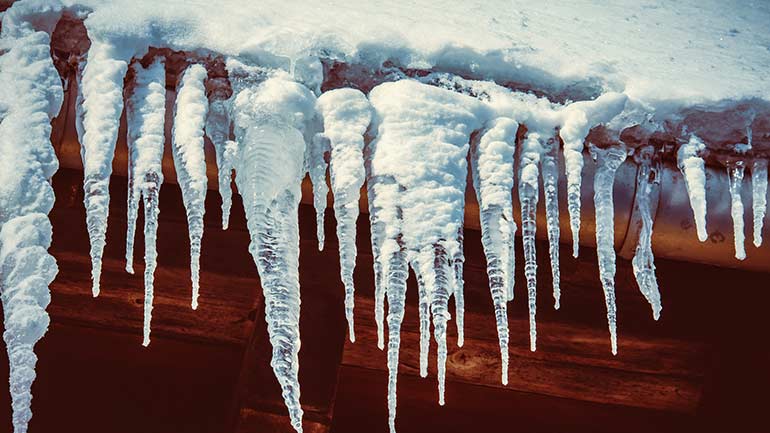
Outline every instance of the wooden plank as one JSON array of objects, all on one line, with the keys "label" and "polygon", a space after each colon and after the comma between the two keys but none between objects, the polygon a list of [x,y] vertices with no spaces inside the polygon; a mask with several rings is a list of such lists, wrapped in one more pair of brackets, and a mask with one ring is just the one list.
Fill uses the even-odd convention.
[{"label": "wooden plank", "polygon": [[[443,407],[436,403],[435,381],[422,379],[409,375],[400,375],[398,382],[398,407],[396,425],[398,433],[419,433],[439,431],[445,433],[490,432],[565,433],[650,433],[675,433],[687,431],[693,420],[691,416],[669,412],[602,404],[494,388],[453,381],[447,382],[447,402]],[[388,431],[386,395],[387,375],[383,371],[347,366],[340,369],[340,380],[332,433],[351,433],[355,432],[384,433]]]}]

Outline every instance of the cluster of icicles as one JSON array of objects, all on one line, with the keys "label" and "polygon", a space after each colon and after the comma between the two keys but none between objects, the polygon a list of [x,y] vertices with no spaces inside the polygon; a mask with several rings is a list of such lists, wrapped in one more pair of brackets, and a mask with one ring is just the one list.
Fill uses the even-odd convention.
[{"label": "cluster of icicles", "polygon": [[[379,84],[368,95],[351,88],[331,90],[319,96],[284,71],[247,65],[235,59],[225,61],[230,79],[210,78],[205,65],[192,60],[178,79],[172,131],[173,159],[187,214],[191,249],[192,309],[197,308],[199,262],[207,188],[204,134],[215,146],[223,227],[229,222],[232,172],[244,204],[251,241],[250,250],[261,276],[275,371],[295,430],[302,431],[298,371],[300,292],[298,274],[299,241],[297,216],[301,181],[308,172],[313,183],[317,215],[319,248],[323,248],[323,217],[327,195],[326,172],[330,172],[349,335],[353,342],[355,240],[360,188],[367,186],[374,258],[376,318],[379,348],[384,348],[387,321],[388,400],[390,429],[395,431],[396,385],[400,338],[409,268],[416,274],[419,288],[420,374],[426,377],[431,323],[438,354],[438,399],[443,405],[450,297],[454,296],[458,346],[463,345],[463,215],[468,165],[479,204],[482,236],[502,358],[501,382],[508,383],[508,336],[507,304],[514,298],[514,237],[518,229],[513,216],[512,190],[518,185],[530,320],[531,351],[536,349],[536,212],[542,184],[546,212],[555,308],[559,308],[559,149],[563,153],[574,254],[577,258],[584,143],[590,128],[610,122],[625,110],[627,96],[610,92],[594,100],[563,105],[487,83],[440,74]],[[49,54],[50,27],[36,28],[24,19],[23,10],[7,14],[1,34],[7,51],[0,59],[0,98],[0,156],[21,160],[20,173],[0,173],[0,286],[5,315],[5,339],[9,355],[15,432],[25,432],[30,416],[31,386],[36,358],[31,349],[47,329],[48,286],[58,270],[48,251],[52,231],[46,215],[54,202],[49,182],[58,165],[49,138],[51,121],[61,106],[62,86]],[[144,345],[149,344],[152,307],[164,135],[166,72],[162,56],[144,63],[114,57],[115,47],[95,39],[78,73],[77,131],[82,145],[85,199],[93,269],[93,295],[98,295],[108,211],[111,168],[124,100],[128,127],[129,175],[126,270],[133,273],[133,244],[140,200],[144,210],[145,262]],[[617,352],[614,281],[615,269],[612,190],[615,172],[631,152],[621,141],[609,147],[588,146],[597,167],[595,178],[596,237],[601,282],[605,295],[612,354]],[[657,320],[661,307],[651,246],[652,224],[649,201],[654,157],[648,149],[637,150],[639,207],[643,224],[633,264],[637,281]],[[700,240],[706,239],[704,145],[697,136],[688,136],[678,151],[679,166],[684,173]],[[760,242],[767,184],[767,162],[758,160],[751,166],[755,198],[755,245]],[[743,216],[739,190],[744,165],[729,166],[734,216]],[[736,218],[736,256],[743,257],[742,218]],[[124,79],[131,68],[131,79],[124,98]],[[11,137],[25,137],[24,147]]]}]

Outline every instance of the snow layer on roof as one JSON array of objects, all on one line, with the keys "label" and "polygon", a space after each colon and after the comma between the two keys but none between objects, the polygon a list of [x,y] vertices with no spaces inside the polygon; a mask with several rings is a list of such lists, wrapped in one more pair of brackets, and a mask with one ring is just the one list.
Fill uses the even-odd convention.
[{"label": "snow layer on roof", "polygon": [[770,68],[770,1],[685,0],[680,2],[621,0],[610,3],[588,0],[530,2],[522,0],[416,2],[409,0],[383,2],[344,0],[325,2],[267,0],[258,2],[223,0],[217,2],[126,0],[63,0],[69,8],[84,15],[91,11],[86,24],[92,37],[108,34],[122,39],[124,49],[140,52],[149,44],[185,50],[206,49],[229,55],[241,55],[278,63],[314,54],[378,65],[386,59],[403,66],[461,72],[483,78],[514,81],[557,93],[592,96],[603,90],[620,91],[646,102],[666,101],[690,104],[715,100],[753,97],[770,98],[770,89],[763,80]]}]

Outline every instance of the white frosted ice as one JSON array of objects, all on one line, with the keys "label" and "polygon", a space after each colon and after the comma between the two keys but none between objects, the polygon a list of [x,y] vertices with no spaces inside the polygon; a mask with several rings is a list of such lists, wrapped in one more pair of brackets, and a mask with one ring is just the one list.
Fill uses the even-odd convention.
[{"label": "white frosted ice", "polygon": [[109,183],[112,170],[112,164],[123,105],[123,84],[130,58],[118,50],[110,42],[92,38],[86,61],[82,63],[79,73],[77,114],[76,125],[80,143],[84,172],[84,202],[86,210],[87,226],[91,245],[92,275],[93,285],[92,290],[94,297],[99,295],[103,251],[106,243],[107,218],[109,211]]},{"label": "white frosted ice", "polygon": [[509,118],[495,118],[474,140],[471,147],[471,164],[474,187],[479,205],[482,242],[486,258],[490,292],[493,302],[502,363],[501,381],[505,385],[508,381],[508,348],[509,336],[507,306],[507,301],[513,299],[515,259],[514,246],[514,238],[517,228],[512,212],[512,197],[515,143],[519,123]]},{"label": "white frosted ice", "polygon": [[133,248],[135,227],[140,199],[144,201],[145,224],[144,228],[145,260],[144,283],[145,288],[143,345],[149,345],[150,328],[154,291],[154,272],[157,266],[157,252],[156,245],[159,209],[159,192],[163,182],[162,163],[165,137],[166,87],[166,74],[164,60],[159,56],[146,69],[137,62],[132,65],[134,76],[132,91],[126,102],[127,136],[129,166],[128,175],[128,220],[126,258],[126,269],[133,274]]},{"label": "white frosted ice", "polygon": [[[446,331],[449,318],[448,299],[457,289],[457,262],[462,253],[461,236],[470,134],[481,126],[485,113],[482,104],[474,98],[410,80],[378,85],[370,94],[370,100],[376,112],[375,123],[372,129],[377,137],[369,146],[370,209],[373,215],[372,240],[381,276],[380,284],[384,286],[390,308],[391,290],[399,290],[406,275],[400,257],[395,267],[388,263],[405,250],[408,262],[416,267],[429,302],[438,350],[439,403],[443,405],[446,357]],[[388,354],[391,382],[389,389],[390,417],[395,417],[395,371],[398,347],[391,344],[394,326],[400,326],[399,314],[390,309],[388,316],[389,332]]]},{"label": "white frosted ice", "polygon": [[616,258],[614,246],[614,212],[613,191],[615,174],[617,170],[627,157],[627,150],[625,145],[621,144],[606,148],[601,148],[591,145],[589,149],[592,157],[596,161],[597,167],[594,179],[594,201],[596,220],[596,240],[600,279],[603,288],[607,310],[608,325],[611,339],[611,350],[613,355],[617,355],[617,344],[615,286]]},{"label": "white frosted ice", "polygon": [[763,241],[762,236],[763,226],[767,208],[768,165],[767,160],[761,159],[756,159],[751,166],[752,199],[753,211],[753,243],[756,247],[760,247]]},{"label": "white frosted ice", "polygon": [[[331,152],[330,169],[339,247],[341,277],[345,287],[345,308],[350,340],[355,341],[353,312],[354,304],[354,288],[353,275],[356,259],[356,223],[359,212],[359,193],[365,179],[365,173],[363,153],[364,143],[364,135],[371,121],[372,109],[366,97],[359,90],[343,88],[325,92],[317,101],[318,114],[323,117],[324,134],[330,142]],[[322,181],[325,185],[325,175]]]},{"label": "white frosted ice", "polygon": [[[199,64],[192,64],[183,73],[177,86],[177,95],[174,110],[174,124],[172,130],[172,151],[176,173],[187,215],[190,244],[190,262],[192,286],[192,296],[191,305],[194,310],[198,308],[200,258],[201,244],[204,230],[203,221],[207,188],[206,166],[204,154],[204,129],[209,105],[204,86],[207,75],[205,67]],[[147,328],[146,335],[150,334]]]},{"label": "white frosted ice", "polygon": [[272,367],[279,382],[292,425],[298,432],[302,431],[302,410],[299,400],[298,368],[300,295],[299,286],[299,233],[297,212],[301,194],[300,185],[304,172],[305,141],[303,135],[306,123],[314,116],[315,96],[305,87],[292,81],[284,74],[277,73],[260,84],[238,83],[235,88],[240,88],[234,99],[232,108],[235,138],[239,144],[238,156],[236,160],[236,184],[243,199],[251,241],[249,249],[259,270],[265,302],[269,336],[273,349]]},{"label": "white frosted ice", "polygon": [[706,225],[706,192],[705,185],[706,181],[705,172],[705,164],[701,155],[705,149],[705,145],[696,135],[691,135],[688,142],[681,145],[677,152],[677,160],[679,169],[682,171],[694,216],[698,239],[702,242],[706,241],[708,235]]},{"label": "white frosted ice", "polygon": [[58,114],[63,98],[62,83],[51,59],[50,36],[62,12],[60,5],[48,5],[32,2],[19,2],[3,14],[0,38],[0,141],[0,298],[3,304],[4,340],[8,355],[9,378],[13,432],[25,433],[31,418],[31,388],[36,376],[35,369],[37,357],[32,349],[48,329],[49,317],[45,310],[50,301],[49,285],[58,272],[56,261],[47,251],[51,244],[52,228],[47,216],[53,205],[54,195],[49,181],[58,168],[58,162],[51,144],[51,120]]},{"label": "white frosted ice", "polygon": [[742,201],[741,192],[744,174],[744,161],[736,161],[728,163],[727,168],[730,195],[731,199],[731,215],[733,223],[733,229],[735,252],[735,257],[739,260],[744,260],[746,256],[745,247],[744,218],[744,207]]},{"label": "white frosted ice", "polygon": [[636,150],[635,159],[638,163],[636,196],[638,211],[641,216],[642,223],[638,241],[632,263],[635,278],[640,290],[651,306],[654,319],[658,321],[662,307],[657,279],[655,273],[654,255],[652,249],[653,216],[651,208],[650,197],[654,183],[658,178],[657,168],[653,167],[654,150],[651,146]]}]

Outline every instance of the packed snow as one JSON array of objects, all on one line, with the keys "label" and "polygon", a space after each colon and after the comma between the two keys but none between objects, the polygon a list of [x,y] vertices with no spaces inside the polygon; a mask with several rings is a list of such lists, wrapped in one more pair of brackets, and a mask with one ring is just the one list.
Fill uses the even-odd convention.
[{"label": "packed snow", "polygon": [[[470,177],[479,207],[479,220],[501,356],[501,382],[508,383],[509,353],[508,303],[514,300],[516,225],[514,205],[518,201],[532,352],[537,348],[537,211],[544,207],[554,306],[561,307],[560,215],[568,213],[574,257],[579,253],[584,170],[592,174],[599,277],[605,296],[611,353],[618,353],[613,185],[621,164],[637,164],[635,210],[640,220],[632,271],[657,321],[662,307],[652,247],[662,150],[647,144],[652,134],[669,134],[674,145],[666,157],[675,158],[685,183],[699,240],[708,240],[706,196],[713,183],[707,174],[717,159],[727,168],[736,258],[745,259],[742,192],[745,168],[750,169],[754,246],[761,246],[767,202],[767,154],[746,154],[767,145],[761,141],[769,91],[764,74],[770,67],[769,4],[693,1],[670,4],[624,1],[612,5],[586,0],[541,8],[522,1],[489,3],[451,1],[440,8],[401,0],[389,3],[340,2],[321,6],[304,3],[223,1],[214,10],[178,1],[22,0],[2,15],[0,50],[0,280],[16,433],[27,431],[36,358],[32,349],[48,327],[49,286],[58,269],[48,252],[52,229],[47,217],[55,199],[49,182],[59,165],[50,141],[51,123],[62,103],[62,83],[50,56],[50,36],[62,13],[84,21],[91,47],[78,64],[76,122],[84,173],[84,203],[92,263],[93,295],[98,295],[109,208],[109,184],[122,115],[125,107],[129,167],[126,271],[133,273],[135,228],[141,200],[144,208],[144,346],[150,342],[159,205],[166,124],[166,50],[187,56],[177,79],[170,148],[188,219],[193,310],[198,308],[200,260],[207,189],[205,137],[214,145],[223,229],[229,226],[233,178],[244,203],[251,253],[260,275],[273,358],[271,362],[294,429],[303,431],[298,372],[300,298],[298,209],[304,175],[312,180],[319,250],[325,245],[324,216],[331,189],[349,338],[355,341],[354,312],[357,221],[362,188],[367,192],[374,275],[375,320],[379,347],[387,350],[389,427],[395,432],[399,355],[409,273],[416,275],[419,329],[419,375],[427,376],[432,324],[437,351],[438,403],[445,404],[450,298],[454,298],[458,347],[464,342],[463,232],[466,185]],[[722,123],[701,120],[720,110],[738,112],[740,136],[730,136]],[[330,77],[329,64],[357,65],[350,74]],[[562,183],[566,188],[566,213],[559,206]],[[585,167],[586,147],[596,164]],[[634,127],[640,136],[621,134]]]}]

